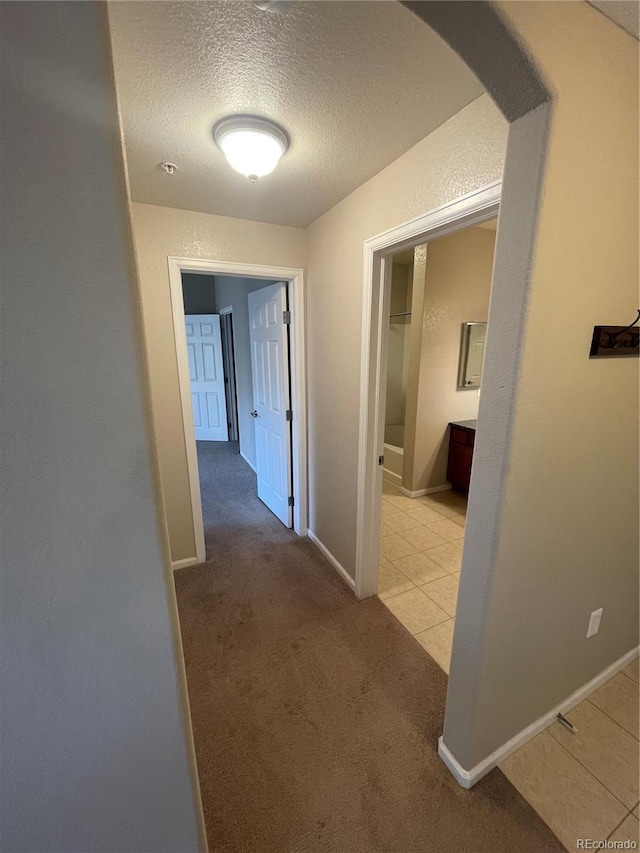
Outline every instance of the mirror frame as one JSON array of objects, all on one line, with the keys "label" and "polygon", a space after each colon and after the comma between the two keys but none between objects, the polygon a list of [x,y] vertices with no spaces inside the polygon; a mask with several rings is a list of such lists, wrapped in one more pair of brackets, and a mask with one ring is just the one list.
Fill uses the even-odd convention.
[{"label": "mirror frame", "polygon": [[458,381],[457,390],[476,390],[481,388],[481,382],[476,384],[467,384],[465,380],[469,350],[469,344],[471,328],[475,326],[482,326],[487,327],[487,321],[470,321],[462,324],[462,329],[460,355],[458,375]]}]

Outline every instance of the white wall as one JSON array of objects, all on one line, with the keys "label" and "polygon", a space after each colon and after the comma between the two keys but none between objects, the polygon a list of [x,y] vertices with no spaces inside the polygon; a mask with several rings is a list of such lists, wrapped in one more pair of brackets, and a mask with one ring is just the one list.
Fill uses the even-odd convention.
[{"label": "white wall", "polygon": [[215,276],[215,297],[218,312],[226,307],[233,307],[234,346],[236,366],[239,437],[240,452],[252,467],[256,466],[255,421],[249,413],[254,409],[251,355],[249,331],[248,294],[264,287],[270,286],[275,282],[235,277]]},{"label": "white wall", "polygon": [[364,240],[501,177],[508,125],[488,97],[483,95],[309,226],[307,230],[307,319],[308,351],[310,487],[310,528],[352,576],[355,572],[355,552],[361,329],[363,274],[363,244]]},{"label": "white wall", "polygon": [[143,358],[132,242],[104,3],[0,3],[1,121],[0,251],[2,262],[2,544],[1,651],[3,851],[37,851],[196,851],[198,834],[181,709],[182,660],[176,656],[173,594],[168,587],[168,554],[153,470],[148,403],[143,388]]},{"label": "white wall", "polygon": [[479,399],[477,389],[458,389],[461,329],[464,322],[487,320],[496,232],[474,227],[437,239],[427,244],[425,287],[422,318],[417,318],[422,334],[418,388],[416,398],[416,430],[411,481],[407,487],[413,491],[447,485],[446,475],[449,437],[448,424],[453,421],[477,418]]},{"label": "white wall", "polygon": [[151,400],[156,432],[162,487],[173,561],[195,557],[195,545],[174,339],[167,260],[171,256],[297,268],[304,267],[305,235],[301,229],[235,219],[151,205],[133,203],[132,208],[134,237],[139,270],[146,344],[149,358]]}]

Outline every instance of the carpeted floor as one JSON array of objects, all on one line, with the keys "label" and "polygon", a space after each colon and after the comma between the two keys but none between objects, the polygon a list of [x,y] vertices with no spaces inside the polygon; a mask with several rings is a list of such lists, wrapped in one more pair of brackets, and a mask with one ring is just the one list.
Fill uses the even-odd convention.
[{"label": "carpeted floor", "polygon": [[238,454],[236,444],[200,443],[198,448],[205,519],[208,563],[178,571],[176,580],[198,765],[210,850],[243,853],[446,853],[533,853],[565,850],[550,831],[497,769],[470,791],[461,790],[436,754],[437,739],[442,730],[446,688],[446,676],[376,597],[359,603],[312,544],[285,530],[255,496],[255,476]]}]

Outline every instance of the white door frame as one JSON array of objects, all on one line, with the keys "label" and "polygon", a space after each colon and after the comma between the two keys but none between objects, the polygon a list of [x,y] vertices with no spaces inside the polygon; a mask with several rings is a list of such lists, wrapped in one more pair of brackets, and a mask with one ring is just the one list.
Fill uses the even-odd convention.
[{"label": "white door frame", "polygon": [[386,363],[388,340],[388,311],[390,303],[391,263],[386,262],[393,253],[406,250],[436,238],[495,217],[498,212],[502,183],[498,181],[365,241],[364,246],[364,272],[361,365],[356,546],[355,591],[358,598],[365,598],[377,593],[378,585],[380,519],[382,487],[382,470],[379,461],[383,446],[386,387]]},{"label": "white door frame", "polygon": [[294,497],[293,522],[295,533],[302,537],[307,536],[308,526],[307,419],[305,369],[305,298],[303,269],[267,266],[222,261],[195,259],[169,256],[168,261],[173,327],[176,350],[181,403],[197,562],[204,562],[206,557],[201,497],[190,388],[186,343],[184,303],[181,272],[191,272],[283,281],[287,283],[291,317],[290,334],[290,350],[291,394],[293,414],[292,431],[292,453]]}]

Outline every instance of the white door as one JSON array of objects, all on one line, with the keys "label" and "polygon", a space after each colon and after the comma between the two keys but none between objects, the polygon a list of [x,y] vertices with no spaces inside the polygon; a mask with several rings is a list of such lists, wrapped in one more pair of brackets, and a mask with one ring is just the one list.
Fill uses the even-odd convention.
[{"label": "white door", "polygon": [[291,486],[291,422],[288,418],[290,402],[288,336],[284,316],[286,308],[286,284],[278,283],[248,294],[250,338],[251,347],[254,409],[251,413],[255,420],[256,460],[258,496],[287,527],[292,527]]},{"label": "white door", "polygon": [[216,313],[205,315],[186,315],[185,320],[188,358],[194,424],[196,440],[221,441],[228,441],[228,431],[220,327],[220,317]]}]

